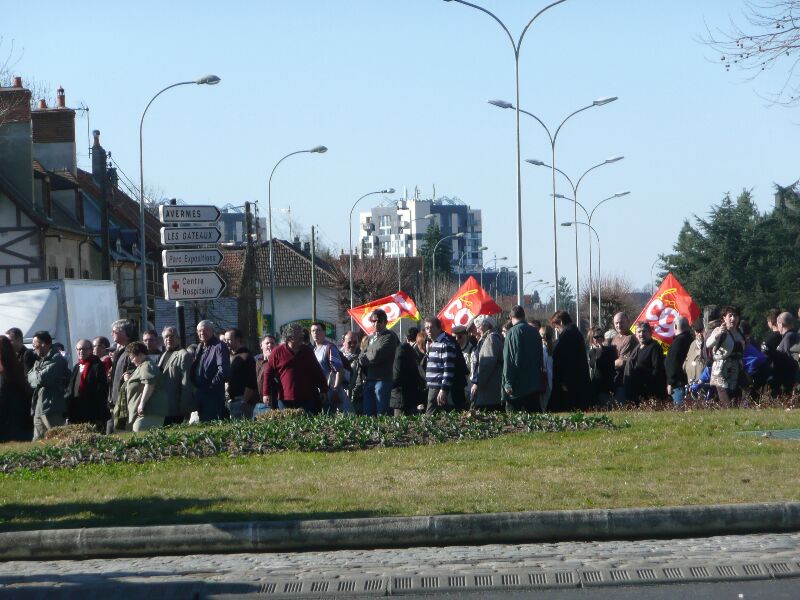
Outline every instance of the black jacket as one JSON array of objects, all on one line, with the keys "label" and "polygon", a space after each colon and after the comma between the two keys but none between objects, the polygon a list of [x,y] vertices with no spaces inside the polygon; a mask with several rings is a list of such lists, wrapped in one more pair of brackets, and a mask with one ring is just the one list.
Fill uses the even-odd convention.
[{"label": "black jacket", "polygon": [[547,411],[554,412],[561,412],[584,409],[588,406],[589,384],[589,367],[586,346],[582,335],[573,323],[564,327],[555,343],[553,348],[552,359],[553,364],[552,391]]},{"label": "black jacket", "polygon": [[406,414],[415,414],[418,404],[425,404],[426,400],[420,392],[424,387],[424,378],[414,349],[409,343],[401,343],[397,348],[393,368],[393,388],[391,393],[390,406],[395,409],[401,409]]},{"label": "black jacket", "polygon": [[67,415],[71,424],[80,423],[88,423],[106,420],[111,417],[107,402],[108,394],[108,381],[104,365],[96,356],[87,367],[89,369],[82,392],[78,396],[78,386],[80,378],[80,364],[76,364],[72,371],[68,386],[65,392],[67,403]]},{"label": "black jacket", "polygon": [[694,341],[694,337],[690,331],[684,331],[673,338],[672,343],[668,351],[665,362],[666,378],[667,385],[674,387],[682,387],[688,383],[688,379],[683,367],[691,345]]}]

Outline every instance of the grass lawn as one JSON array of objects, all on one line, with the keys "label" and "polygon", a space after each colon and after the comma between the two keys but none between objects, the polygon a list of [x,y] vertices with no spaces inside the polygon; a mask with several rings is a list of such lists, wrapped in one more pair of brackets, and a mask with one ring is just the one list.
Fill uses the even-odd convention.
[{"label": "grass lawn", "polygon": [[735,435],[744,430],[800,428],[800,411],[771,409],[682,412],[612,412],[614,422],[631,424],[615,431],[602,430],[556,433],[515,434],[482,441],[455,442],[425,446],[328,453],[288,451],[266,455],[169,460],[143,464],[94,465],[0,475],[0,530],[204,522],[261,519],[289,519],[653,506],[800,500],[800,441]]}]

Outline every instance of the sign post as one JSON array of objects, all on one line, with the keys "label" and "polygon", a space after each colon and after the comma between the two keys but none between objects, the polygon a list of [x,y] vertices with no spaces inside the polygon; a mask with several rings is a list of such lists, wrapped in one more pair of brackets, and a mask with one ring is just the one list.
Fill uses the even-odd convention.
[{"label": "sign post", "polygon": [[179,269],[178,271],[164,272],[163,279],[165,300],[175,300],[182,345],[186,345],[182,301],[210,300],[218,298],[226,287],[226,282],[214,270],[194,271],[184,270],[218,266],[222,261],[223,255],[215,246],[221,238],[221,233],[215,225],[221,215],[219,208],[212,205],[183,205],[171,204],[159,206],[159,220],[167,226],[160,229],[161,244],[165,246],[180,247],[176,249],[166,249],[162,251],[162,261],[165,269]]}]

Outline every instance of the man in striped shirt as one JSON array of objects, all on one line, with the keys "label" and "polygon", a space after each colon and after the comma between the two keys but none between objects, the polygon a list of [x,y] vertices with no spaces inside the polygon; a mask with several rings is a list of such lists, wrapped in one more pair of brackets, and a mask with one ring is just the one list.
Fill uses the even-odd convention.
[{"label": "man in striped shirt", "polygon": [[425,322],[425,332],[428,338],[432,342],[428,351],[426,371],[426,380],[428,391],[426,413],[430,414],[440,411],[453,409],[451,390],[455,373],[455,364],[457,348],[455,340],[442,330],[440,319],[430,316]]}]

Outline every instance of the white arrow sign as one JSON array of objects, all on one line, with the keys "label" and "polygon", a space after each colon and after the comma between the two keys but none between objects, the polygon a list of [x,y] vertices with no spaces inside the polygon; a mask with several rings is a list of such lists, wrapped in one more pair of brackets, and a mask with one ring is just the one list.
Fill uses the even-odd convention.
[{"label": "white arrow sign", "polygon": [[162,260],[164,268],[210,267],[214,267],[221,263],[223,256],[219,250],[215,249],[199,249],[195,250],[162,250]]},{"label": "white arrow sign", "polygon": [[160,232],[162,245],[188,245],[211,244],[217,243],[221,237],[220,231],[215,227],[161,227]]},{"label": "white arrow sign", "polygon": [[165,273],[163,277],[165,298],[169,300],[201,300],[218,298],[226,286],[225,281],[214,271],[199,271],[193,272]]},{"label": "white arrow sign", "polygon": [[159,220],[165,224],[188,223],[215,222],[220,218],[220,211],[216,206],[210,205],[159,205]]}]

